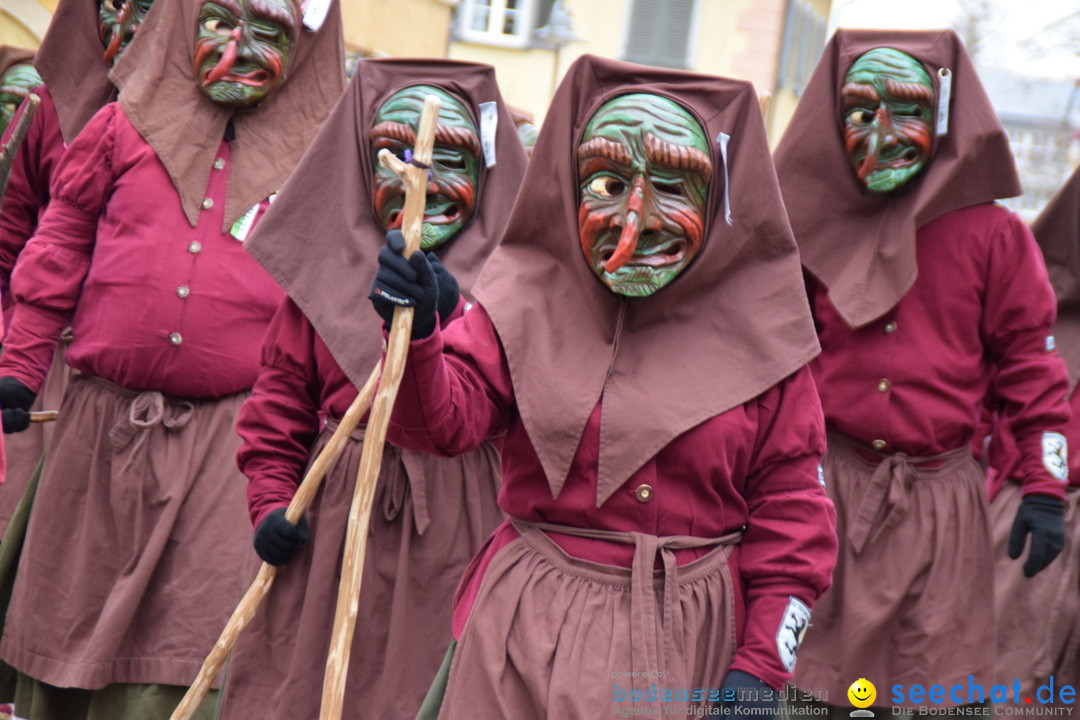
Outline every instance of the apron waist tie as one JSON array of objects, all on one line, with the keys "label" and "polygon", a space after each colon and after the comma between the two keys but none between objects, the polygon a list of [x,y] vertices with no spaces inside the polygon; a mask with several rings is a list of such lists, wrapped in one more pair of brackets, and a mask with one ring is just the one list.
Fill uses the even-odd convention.
[{"label": "apron waist tie", "polygon": [[909,504],[909,492],[913,481],[919,475],[948,474],[971,459],[971,449],[967,445],[934,456],[914,457],[902,452],[887,454],[878,453],[854,438],[831,431],[828,435],[828,443],[833,446],[840,446],[860,458],[873,457],[878,459],[876,467],[865,486],[849,525],[847,535],[855,554],[859,554],[869,542],[876,538],[880,533],[902,518]]},{"label": "apron waist tie", "polygon": [[[658,536],[646,533],[615,531],[596,528],[587,528],[548,523],[536,523],[511,517],[512,526],[523,536],[530,530],[550,532],[633,545],[635,549],[631,569],[631,652],[634,670],[667,670],[667,649],[674,645],[673,630],[675,626],[674,606],[678,585],[678,570],[673,550],[699,547],[726,546],[732,547],[741,541],[742,530],[713,538],[689,536]],[[657,554],[661,557],[663,588],[662,627],[663,637],[659,637],[654,619],[657,615],[656,600],[653,590],[653,570]]]}]

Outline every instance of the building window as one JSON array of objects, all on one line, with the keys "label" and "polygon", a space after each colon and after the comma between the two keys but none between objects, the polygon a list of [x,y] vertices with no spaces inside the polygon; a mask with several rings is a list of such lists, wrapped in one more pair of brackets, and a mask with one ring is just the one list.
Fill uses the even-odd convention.
[{"label": "building window", "polygon": [[[513,47],[524,47],[530,42],[536,19],[534,15],[538,0],[463,0],[457,8],[455,17],[456,37],[462,41]],[[547,3],[549,13],[551,3]]]},{"label": "building window", "polygon": [[626,61],[656,66],[683,69],[690,68],[691,36],[697,5],[697,0],[631,0],[628,30],[623,56]]},{"label": "building window", "polygon": [[826,31],[826,18],[815,12],[812,6],[805,0],[788,0],[778,78],[778,87],[791,89],[797,97],[800,96],[823,51]]}]

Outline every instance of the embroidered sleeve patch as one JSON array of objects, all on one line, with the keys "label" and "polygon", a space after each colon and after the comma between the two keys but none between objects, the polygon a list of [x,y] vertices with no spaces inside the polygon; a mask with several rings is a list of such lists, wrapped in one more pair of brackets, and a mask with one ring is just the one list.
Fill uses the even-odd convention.
[{"label": "embroidered sleeve patch", "polygon": [[805,604],[791,595],[776,635],[777,648],[780,659],[788,672],[793,672],[796,664],[796,652],[803,639],[810,620],[810,610]]},{"label": "embroidered sleeve patch", "polygon": [[1060,433],[1054,432],[1043,432],[1042,439],[1043,463],[1053,478],[1063,482],[1068,482],[1068,469],[1067,446],[1066,438]]}]

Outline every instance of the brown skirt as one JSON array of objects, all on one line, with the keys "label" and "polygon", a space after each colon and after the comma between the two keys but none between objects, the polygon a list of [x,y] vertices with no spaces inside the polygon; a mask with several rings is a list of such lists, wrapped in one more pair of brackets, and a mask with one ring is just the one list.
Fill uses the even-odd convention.
[{"label": "brown skirt", "polygon": [[995,569],[997,622],[997,661],[994,678],[995,683],[1012,685],[1016,680],[1020,681],[1023,694],[1031,695],[1053,675],[1056,689],[1065,684],[1077,687],[1080,683],[1080,542],[1080,490],[1071,490],[1066,497],[1066,545],[1059,556],[1033,578],[1025,578],[1022,570],[1026,554],[1015,560],[1008,557],[1007,548],[1011,527],[1021,500],[1021,487],[1014,482],[1005,484],[991,505],[996,565]]},{"label": "brown skirt", "polygon": [[880,704],[890,704],[892,694],[885,691],[895,684],[949,685],[973,678],[989,686],[992,676],[994,631],[992,546],[983,471],[965,448],[933,458],[911,458],[899,453],[875,463],[865,459],[866,448],[855,449],[854,441],[831,433],[824,463],[828,494],[835,503],[840,550],[832,585],[815,604],[812,623],[799,650],[794,681],[799,688],[838,705],[847,705],[846,689],[861,677],[877,685]]},{"label": "brown skirt", "polygon": [[[485,446],[453,459],[385,447],[369,527],[358,614],[345,689],[346,717],[384,720],[414,717],[450,643],[453,595],[464,570],[476,550],[504,518],[496,503],[500,482],[499,457],[493,446]],[[307,513],[312,540],[278,571],[274,586],[233,650],[219,720],[248,720],[252,718],[318,717],[335,611],[348,514],[363,447],[363,430],[357,430],[323,483]],[[334,428],[326,427],[313,447],[312,458],[322,449]]]},{"label": "brown skirt", "polygon": [[0,649],[0,658],[31,678],[54,686],[96,689],[115,683],[190,685],[244,590],[252,557],[250,524],[246,517],[245,482],[234,461],[240,440],[233,429],[236,415],[246,393],[213,400],[168,398],[157,392],[135,392],[91,376],[76,376],[67,389],[31,512]]},{"label": "brown skirt", "polygon": [[[649,574],[653,587],[643,590],[657,609],[643,628],[635,621],[635,606],[643,592],[631,584],[632,570],[571,557],[536,527],[524,526],[520,537],[501,549],[486,570],[476,600],[453,657],[447,687],[439,716],[440,720],[579,718],[608,717],[624,709],[683,715],[692,707],[702,707],[709,688],[719,688],[736,648],[733,590],[727,560],[732,547],[726,544],[685,565]],[[649,638],[663,638],[655,648]]]}]

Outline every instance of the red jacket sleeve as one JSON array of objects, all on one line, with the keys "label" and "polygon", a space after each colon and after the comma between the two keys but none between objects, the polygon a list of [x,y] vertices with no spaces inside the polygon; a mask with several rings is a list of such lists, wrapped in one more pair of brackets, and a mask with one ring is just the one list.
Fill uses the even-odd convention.
[{"label": "red jacket sleeve", "polygon": [[762,418],[752,475],[748,477],[743,491],[749,514],[747,529],[739,549],[738,569],[745,589],[745,611],[742,637],[731,667],[758,677],[777,689],[790,680],[795,661],[795,652],[809,621],[809,613],[818,597],[830,586],[838,550],[835,509],[822,484],[821,460],[825,447],[824,422],[818,394],[809,370],[805,367],[758,398]]},{"label": "red jacket sleeve", "polygon": [[41,218],[35,235],[22,250],[11,282],[15,308],[4,344],[4,356],[0,366],[0,374],[16,377],[35,392],[39,390],[51,365],[56,344],[63,329],[70,323],[89,269],[95,243],[98,220],[107,202],[114,181],[113,162],[117,105],[111,103],[96,114],[72,143],[57,167],[51,183],[52,199]]},{"label": "red jacket sleeve", "polygon": [[995,368],[992,405],[996,411],[995,422],[1006,427],[1014,442],[1018,454],[1014,477],[1022,483],[1024,495],[1036,493],[1063,498],[1067,479],[1066,428],[1071,418],[1071,410],[1067,401],[1069,381],[1064,362],[1054,347],[1051,330],[1056,314],[1056,303],[1040,251],[1028,227],[1012,213],[1001,213],[1002,220],[994,228],[982,330]]},{"label": "red jacket sleeve", "polygon": [[480,305],[475,305],[459,319],[435,330],[430,336],[410,343],[409,353],[388,429],[387,441],[403,448],[427,452],[446,457],[455,456],[474,449],[487,440],[504,434],[509,422],[509,407],[513,401],[512,385],[507,364],[490,318]]},{"label": "red jacket sleeve", "polygon": [[308,320],[292,300],[286,298],[271,321],[261,352],[261,369],[251,395],[242,405],[237,422],[237,431],[242,440],[237,459],[239,468],[249,481],[247,493],[250,519],[255,527],[271,510],[288,505],[296,491],[307,463],[311,446],[319,431],[319,388],[314,352],[315,333]]},{"label": "red jacket sleeve", "polygon": [[[0,215],[0,290],[5,308],[12,303],[9,290],[12,271],[22,249],[34,234],[40,217],[50,198],[49,185],[53,169],[63,153],[63,140],[55,108],[45,86],[40,86],[32,91],[42,99],[22,143],[17,150],[2,200],[3,211]],[[5,133],[5,143],[26,108],[24,102]]]}]

